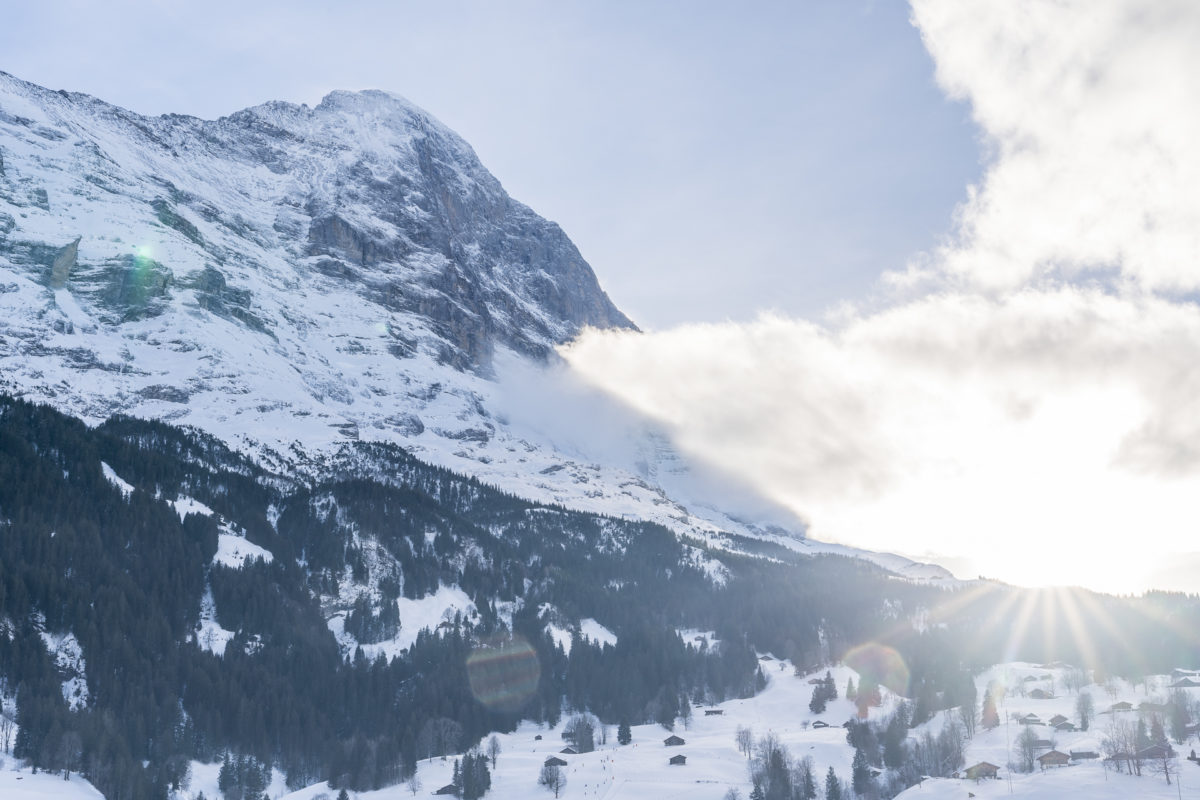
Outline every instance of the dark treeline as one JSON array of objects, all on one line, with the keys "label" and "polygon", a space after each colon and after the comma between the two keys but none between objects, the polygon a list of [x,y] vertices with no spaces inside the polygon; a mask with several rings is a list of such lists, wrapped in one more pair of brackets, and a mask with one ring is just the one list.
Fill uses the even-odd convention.
[{"label": "dark treeline", "polygon": [[[362,444],[323,470],[321,482],[268,473],[208,437],[159,423],[117,418],[95,429],[46,408],[0,397],[0,693],[17,699],[19,731],[15,752],[41,769],[82,773],[112,800],[158,800],[183,779],[188,760],[227,761],[228,795],[254,793],[266,764],[282,769],[293,787],[324,780],[337,788],[365,790],[401,781],[421,758],[466,751],[490,730],[511,730],[520,718],[555,723],[569,710],[590,711],[606,724],[671,723],[697,704],[750,695],[764,682],[755,652],[768,651],[807,667],[829,663],[865,641],[888,646],[909,669],[904,692],[914,698],[912,724],[955,702],[965,674],[1005,657],[1085,663],[1087,653],[1103,653],[1107,663],[1088,665],[1128,675],[1200,661],[1197,599],[1163,594],[1136,600],[1078,594],[1083,619],[1095,619],[1091,650],[1053,622],[1056,596],[983,583],[983,588],[945,589],[898,580],[859,559],[801,557],[775,545],[731,538],[736,553],[710,551],[659,526],[532,503],[419,461],[398,449]],[[413,646],[391,661],[341,651],[325,620],[338,611],[360,643],[386,640],[403,628],[394,600],[421,598],[446,584],[470,595],[479,613],[419,634]],[[473,650],[497,639],[527,642],[541,676],[520,708],[492,709],[472,693],[466,665]],[[75,635],[86,663],[87,703],[73,711],[62,693],[63,670],[46,650],[43,633]],[[616,646],[574,639],[568,656],[547,633],[546,603],[559,623],[594,617],[618,635]],[[237,569],[212,564],[222,524],[229,524],[275,556]],[[220,658],[196,643],[202,598],[211,590],[219,625],[235,633]],[[167,500],[194,497],[220,516],[178,515]],[[1024,635],[1014,641],[1012,622],[1024,602],[1039,604]],[[697,556],[719,558],[728,570],[720,584],[697,566]],[[680,639],[680,627],[715,631],[719,646]],[[127,497],[104,477],[101,461],[137,488]]]}]

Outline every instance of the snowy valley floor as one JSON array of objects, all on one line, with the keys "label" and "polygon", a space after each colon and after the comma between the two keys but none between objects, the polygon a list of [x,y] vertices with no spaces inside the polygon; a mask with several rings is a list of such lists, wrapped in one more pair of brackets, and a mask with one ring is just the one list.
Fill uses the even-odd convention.
[{"label": "snowy valley floor", "polygon": [[[750,788],[746,757],[736,748],[735,735],[738,726],[750,726],[756,738],[773,732],[797,759],[811,755],[819,777],[832,765],[841,779],[849,779],[853,753],[841,724],[853,714],[853,705],[844,698],[831,702],[823,715],[812,714],[808,708],[812,689],[807,676],[795,677],[789,662],[763,661],[769,684],[757,697],[720,703],[721,715],[707,716],[697,707],[689,728],[678,724],[674,733],[687,741],[685,745],[667,748],[662,741],[672,733],[657,725],[634,726],[632,745],[615,744],[615,726],[610,728],[608,743],[590,754],[560,755],[569,764],[561,797],[600,800],[721,800],[729,788],[738,788],[745,798]],[[1200,799],[1200,766],[1179,758],[1180,783],[1169,786],[1158,776],[1131,777],[1105,768],[1099,760],[1031,774],[1008,773],[1008,741],[1014,741],[1021,727],[1014,721],[988,732],[981,729],[967,747],[967,765],[985,760],[1002,766],[1000,780],[929,779],[899,795],[904,800],[957,800],[1016,797],[1032,800]],[[554,797],[536,782],[543,761],[565,747],[560,727],[551,730],[528,722],[512,733],[497,735],[502,748],[487,797],[496,800]],[[0,797],[4,800],[95,800],[100,796],[84,780],[19,771],[9,756],[0,770]],[[1075,694],[1040,700],[1013,693],[1001,704],[1000,716],[1033,713],[1045,720],[1058,713],[1074,719]],[[1099,686],[1087,687],[1101,713],[1120,700],[1136,704],[1164,694],[1167,681],[1160,676],[1148,686],[1116,682],[1112,695]],[[1090,732],[1052,734],[1048,726],[1035,727],[1040,736],[1053,739],[1058,750],[1098,750],[1111,714],[1100,713]],[[1061,672],[1018,663],[994,667],[976,678],[981,697],[990,679],[1001,679],[1009,685],[1045,686],[1023,681],[1024,676],[1053,674],[1061,687]],[[194,800],[202,792],[208,800],[219,800],[216,765],[194,764],[191,782],[176,800]],[[428,797],[450,781],[453,759],[436,759],[419,764],[420,797]],[[274,800],[332,800],[338,793],[322,783],[288,794],[277,771],[267,794]],[[400,800],[414,796],[404,784],[373,792],[350,793],[361,800]],[[832,670],[840,691],[854,671],[840,666]],[[883,709],[872,709],[872,716],[887,714],[895,698],[885,697]],[[687,755],[686,766],[670,766],[670,756]],[[1195,744],[1194,740],[1178,748],[1184,756]],[[830,724],[830,728],[812,728],[818,718]],[[943,714],[925,725],[941,727]]]}]

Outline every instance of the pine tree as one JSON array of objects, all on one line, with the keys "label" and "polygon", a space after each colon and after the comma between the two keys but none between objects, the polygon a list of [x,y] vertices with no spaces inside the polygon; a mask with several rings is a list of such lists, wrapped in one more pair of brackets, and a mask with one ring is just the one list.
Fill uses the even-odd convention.
[{"label": "pine tree", "polygon": [[347,790],[344,788],[340,790],[336,800],[349,800],[349,796]]},{"label": "pine tree", "polygon": [[624,745],[630,744],[632,740],[631,729],[629,723],[626,719],[622,719],[618,726],[617,739],[619,744]]},{"label": "pine tree", "polygon": [[825,713],[826,707],[826,702],[825,685],[822,683],[814,686],[812,695],[809,706],[811,712],[817,714]]},{"label": "pine tree", "polygon": [[841,786],[832,766],[830,766],[827,773],[825,781],[825,800],[842,800]]},{"label": "pine tree", "polygon": [[852,676],[847,678],[847,684],[845,690],[845,698],[853,702],[856,698],[856,689]]},{"label": "pine tree", "polygon": [[873,782],[869,764],[864,751],[860,748],[856,748],[852,766],[852,785],[855,792],[859,795],[865,795],[869,790]]},{"label": "pine tree", "polygon": [[826,700],[834,700],[838,698],[838,694],[835,682],[830,671],[827,671],[824,682],[826,693]]},{"label": "pine tree", "polygon": [[995,702],[995,695],[990,685],[989,688],[984,694],[980,723],[984,729],[991,730],[997,727],[1000,721]]}]

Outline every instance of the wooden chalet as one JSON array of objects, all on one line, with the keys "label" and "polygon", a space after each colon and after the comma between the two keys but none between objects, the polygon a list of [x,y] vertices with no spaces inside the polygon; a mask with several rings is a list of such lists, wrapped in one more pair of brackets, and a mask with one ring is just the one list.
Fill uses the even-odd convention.
[{"label": "wooden chalet", "polygon": [[572,747],[567,747],[558,752],[562,754],[571,755],[578,755],[578,751]]},{"label": "wooden chalet", "polygon": [[1049,720],[1049,724],[1053,726],[1057,726],[1064,722],[1069,721],[1069,718],[1061,714],[1057,714]]},{"label": "wooden chalet", "polygon": [[986,762],[980,762],[964,770],[965,778],[977,781],[987,778],[997,779],[999,766]]},{"label": "wooden chalet", "polygon": [[1018,720],[1019,724],[1026,725],[1042,725],[1043,723],[1037,715],[1031,713],[1022,717]]},{"label": "wooden chalet", "polygon": [[541,741],[543,738],[541,734],[537,734],[534,738],[535,741]]},{"label": "wooden chalet", "polygon": [[664,746],[681,746],[687,743],[683,738],[676,735],[672,735],[664,739]]},{"label": "wooden chalet", "polygon": [[1143,760],[1158,760],[1175,756],[1175,751],[1171,748],[1169,744],[1154,744],[1137,752],[1136,757]]},{"label": "wooden chalet", "polygon": [[552,755],[545,760],[544,766],[556,766],[563,767],[568,765],[568,762],[562,759]]},{"label": "wooden chalet", "polygon": [[1039,688],[1035,688],[1029,694],[1029,696],[1034,699],[1054,699],[1054,695],[1049,691]]},{"label": "wooden chalet", "polygon": [[1123,701],[1112,705],[1109,709],[1110,713],[1128,712],[1133,710],[1133,707],[1131,703]]},{"label": "wooden chalet", "polygon": [[453,784],[448,784],[436,790],[433,794],[436,795],[444,795],[457,796],[459,790],[457,786]]},{"label": "wooden chalet", "polygon": [[673,756],[669,759],[669,764],[675,766],[679,766],[686,765],[686,756],[682,754],[677,755]]},{"label": "wooden chalet", "polygon": [[1076,727],[1071,721],[1064,721],[1053,726],[1057,732],[1076,732]]},{"label": "wooden chalet", "polygon": [[1070,757],[1066,754],[1056,750],[1052,750],[1036,758],[1043,770],[1049,767],[1060,767],[1068,765]]}]

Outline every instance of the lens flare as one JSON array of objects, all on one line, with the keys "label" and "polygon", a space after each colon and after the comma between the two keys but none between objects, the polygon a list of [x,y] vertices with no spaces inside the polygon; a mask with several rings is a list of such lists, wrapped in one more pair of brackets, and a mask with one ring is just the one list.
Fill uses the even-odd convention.
[{"label": "lens flare", "polygon": [[510,637],[496,637],[483,641],[472,652],[466,662],[470,687],[475,698],[492,711],[513,712],[520,710],[536,692],[540,677],[540,665],[534,648],[522,637],[518,635]]},{"label": "lens flare", "polygon": [[858,646],[847,652],[844,658],[844,663],[857,672],[863,679],[884,687],[897,694],[907,697],[909,686],[910,672],[902,656],[893,648],[872,641]]}]

